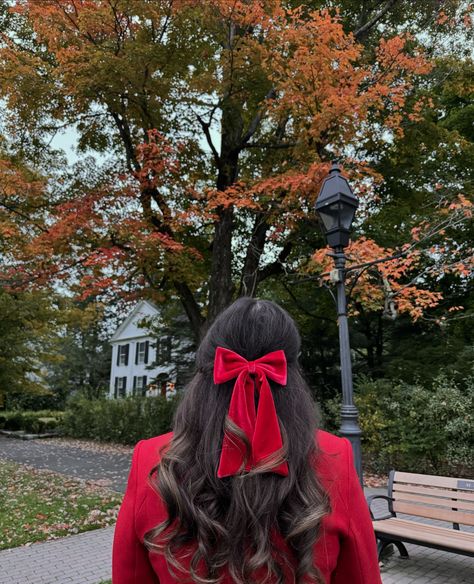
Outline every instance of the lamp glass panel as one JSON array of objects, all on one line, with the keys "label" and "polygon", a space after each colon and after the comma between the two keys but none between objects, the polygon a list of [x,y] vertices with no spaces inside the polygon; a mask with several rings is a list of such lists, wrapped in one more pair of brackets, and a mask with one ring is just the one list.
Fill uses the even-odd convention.
[{"label": "lamp glass panel", "polygon": [[327,232],[336,227],[337,227],[337,216],[322,210],[319,210],[319,216],[324,227],[324,231]]},{"label": "lamp glass panel", "polygon": [[354,206],[346,203],[340,202],[340,223],[341,227],[346,228],[344,229],[350,230],[354,217],[356,208]]},{"label": "lamp glass panel", "polygon": [[322,208],[318,210],[319,215],[324,226],[326,232],[340,227],[340,202],[335,202]]}]

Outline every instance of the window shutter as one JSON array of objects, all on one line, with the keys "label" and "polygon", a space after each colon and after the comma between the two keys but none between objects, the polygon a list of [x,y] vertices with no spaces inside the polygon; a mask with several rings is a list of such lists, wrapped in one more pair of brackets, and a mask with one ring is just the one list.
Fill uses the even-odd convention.
[{"label": "window shutter", "polygon": [[116,363],[118,367],[120,364],[120,357],[121,345],[117,345],[117,358]]},{"label": "window shutter", "polygon": [[133,395],[135,395],[136,391],[136,384],[137,378],[135,375],[133,378]]},{"label": "window shutter", "polygon": [[127,396],[126,395],[127,383],[127,377],[125,376],[121,379],[123,379],[122,392],[123,397]]},{"label": "window shutter", "polygon": [[149,340],[146,340],[145,344],[145,348],[144,363],[147,364],[148,362],[149,344]]},{"label": "window shutter", "polygon": [[135,364],[138,364],[139,349],[140,343],[138,342],[136,342],[135,347],[136,345],[135,358]]},{"label": "window shutter", "polygon": [[156,340],[156,356],[155,361],[156,359],[156,364],[158,365],[161,363],[160,358],[160,340],[158,337]]},{"label": "window shutter", "polygon": [[115,377],[114,384],[114,397],[117,398],[118,396],[118,377]]},{"label": "window shutter", "polygon": [[125,347],[125,365],[128,366],[129,352],[129,344],[127,344],[123,347]]},{"label": "window shutter", "polygon": [[146,394],[146,387],[147,377],[145,374],[142,379],[142,395],[145,396]]}]

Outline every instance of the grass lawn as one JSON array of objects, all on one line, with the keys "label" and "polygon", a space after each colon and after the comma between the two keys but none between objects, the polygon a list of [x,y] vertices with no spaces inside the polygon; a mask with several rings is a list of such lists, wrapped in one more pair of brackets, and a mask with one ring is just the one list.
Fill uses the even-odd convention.
[{"label": "grass lawn", "polygon": [[0,459],[0,550],[77,533],[107,526],[114,523],[122,497],[121,495],[79,479],[70,478],[47,470],[40,470]]}]

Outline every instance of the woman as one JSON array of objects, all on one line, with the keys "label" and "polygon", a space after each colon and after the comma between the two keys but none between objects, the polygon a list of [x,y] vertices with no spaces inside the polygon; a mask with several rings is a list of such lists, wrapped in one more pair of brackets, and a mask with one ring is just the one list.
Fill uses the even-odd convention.
[{"label": "woman", "polygon": [[242,297],[220,314],[209,330],[197,351],[195,375],[187,387],[175,417],[173,432],[140,442],[135,448],[127,488],[116,526],[113,551],[113,584],[171,584],[176,582],[223,583],[258,583],[381,584],[374,533],[365,499],[354,469],[350,442],[317,429],[316,408],[299,367],[300,336],[291,317],[273,302]]}]

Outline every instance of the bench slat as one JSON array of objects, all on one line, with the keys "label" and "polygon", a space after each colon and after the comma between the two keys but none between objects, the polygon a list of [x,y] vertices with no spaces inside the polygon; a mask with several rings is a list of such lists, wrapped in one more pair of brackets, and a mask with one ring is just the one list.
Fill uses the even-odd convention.
[{"label": "bench slat", "polygon": [[[435,525],[417,522],[417,521],[401,519],[399,517],[386,520],[390,522],[396,522],[396,524],[406,528],[413,532],[420,532],[437,534],[441,530],[442,533],[450,534],[450,535],[454,533],[455,538],[468,541],[474,541],[474,532],[468,531],[459,531],[451,528]],[[384,529],[381,527],[377,528],[378,532]],[[377,524],[382,525],[382,519]]]},{"label": "bench slat", "polygon": [[421,517],[436,519],[448,522],[474,526],[474,513],[455,511],[439,508],[429,507],[425,505],[418,505],[400,501],[394,501],[393,508],[396,513],[404,513],[409,515],[413,515]]},{"label": "bench slat", "polygon": [[399,501],[424,503],[441,507],[447,508],[452,510],[454,508],[459,511],[474,511],[474,503],[457,500],[442,499],[438,496],[430,497],[409,493],[394,491],[392,495],[393,499]]},{"label": "bench slat", "polygon": [[416,528],[408,522],[408,525],[395,523],[396,519],[384,519],[383,521],[388,524],[386,525],[382,525],[382,521],[375,522],[374,529],[379,533],[389,535],[395,531],[403,530],[404,531],[415,539],[423,536],[428,542],[430,538],[438,539],[441,537],[445,537],[450,540],[457,541],[463,541],[469,543],[474,544],[474,539],[473,534],[465,531],[458,531],[444,527],[439,527],[432,529],[434,525],[424,525],[430,529],[420,529],[418,524]]},{"label": "bench slat", "polygon": [[393,492],[406,492],[423,494],[427,494],[434,497],[436,496],[449,498],[454,497],[457,499],[474,502],[474,493],[458,490],[441,489],[397,483],[393,484]]},{"label": "bench slat", "polygon": [[[419,474],[396,471],[394,474],[394,482],[400,483],[411,483],[435,487],[441,487],[454,489],[458,489],[458,481],[463,481],[463,479],[458,478]],[[472,489],[464,489],[470,492],[474,492]]]},{"label": "bench slat", "polygon": [[[413,522],[413,527],[409,521],[400,524],[397,519],[385,519],[387,520],[374,521],[373,525],[375,532],[401,539],[417,540],[421,543],[425,543],[444,547],[455,550],[458,549],[470,553],[474,553],[474,534],[467,534],[450,529],[432,526],[424,526],[431,528],[424,530],[420,529],[420,524]],[[470,538],[463,537],[467,535],[470,535]],[[416,529],[413,528],[416,524]]]}]

